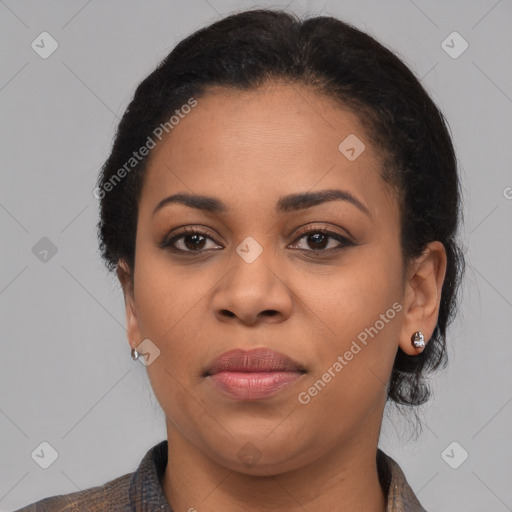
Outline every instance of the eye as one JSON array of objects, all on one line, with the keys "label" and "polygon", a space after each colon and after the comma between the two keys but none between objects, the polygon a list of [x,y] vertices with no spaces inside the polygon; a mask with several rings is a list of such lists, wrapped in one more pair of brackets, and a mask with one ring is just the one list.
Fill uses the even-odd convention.
[{"label": "eye", "polygon": [[215,242],[214,247],[206,247],[208,239],[213,242],[215,241],[210,237],[208,232],[200,230],[196,228],[184,228],[170,239],[166,238],[159,244],[160,248],[169,248],[175,252],[190,253],[199,253],[208,250],[223,248]]},{"label": "eye", "polygon": [[[311,249],[303,246],[297,248],[310,252],[329,252],[332,250],[339,250],[351,246],[356,245],[346,237],[338,233],[333,232],[324,228],[317,228],[311,229],[310,227],[307,231],[303,231],[298,235],[300,235],[296,242],[305,239],[305,245],[307,244]],[[329,242],[334,243],[334,246],[329,247]]]}]

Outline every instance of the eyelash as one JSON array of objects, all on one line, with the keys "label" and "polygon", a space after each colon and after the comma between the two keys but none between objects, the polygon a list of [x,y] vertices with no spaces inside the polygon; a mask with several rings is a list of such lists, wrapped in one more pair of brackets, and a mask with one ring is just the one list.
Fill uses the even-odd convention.
[{"label": "eyelash", "polygon": [[[317,254],[321,253],[325,253],[329,254],[334,251],[338,251],[356,245],[356,244],[343,235],[328,230],[324,228],[311,228],[299,232],[293,244],[295,244],[303,238],[312,234],[323,234],[340,242],[340,246],[328,249],[297,249],[306,253],[313,253]],[[170,239],[164,238],[159,245],[161,249],[168,249],[173,252],[180,253],[184,255],[198,255],[213,249],[199,250],[185,250],[174,247],[174,243],[188,235],[200,235],[209,239],[217,243],[210,235],[208,232],[195,228],[186,227]]]}]

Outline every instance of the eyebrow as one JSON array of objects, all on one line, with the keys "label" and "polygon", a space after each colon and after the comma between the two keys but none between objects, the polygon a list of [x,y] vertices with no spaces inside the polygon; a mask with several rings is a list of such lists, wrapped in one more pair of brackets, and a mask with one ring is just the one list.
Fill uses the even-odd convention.
[{"label": "eyebrow", "polygon": [[[348,202],[356,207],[371,218],[372,215],[368,208],[349,192],[338,189],[328,189],[319,191],[290,194],[282,197],[277,201],[275,209],[276,213],[285,213],[308,208],[330,201],[339,200]],[[215,197],[182,193],[177,193],[162,199],[156,206],[153,211],[153,216],[166,205],[177,203],[190,207],[217,214],[230,212],[227,205]]]}]

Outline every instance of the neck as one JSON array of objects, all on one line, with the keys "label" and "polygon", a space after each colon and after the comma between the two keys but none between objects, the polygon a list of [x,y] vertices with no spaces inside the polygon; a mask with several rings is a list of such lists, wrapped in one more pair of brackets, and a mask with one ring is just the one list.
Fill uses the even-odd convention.
[{"label": "neck", "polygon": [[174,511],[200,512],[237,511],[243,512],[279,510],[289,512],[328,510],[343,512],[359,510],[378,512],[386,512],[386,496],[379,482],[376,461],[378,434],[373,443],[368,443],[368,436],[365,443],[351,442],[333,449],[329,453],[305,466],[292,470],[266,476],[256,476],[228,469],[207,456],[186,438],[168,421],[168,461],[162,483],[164,494]]}]

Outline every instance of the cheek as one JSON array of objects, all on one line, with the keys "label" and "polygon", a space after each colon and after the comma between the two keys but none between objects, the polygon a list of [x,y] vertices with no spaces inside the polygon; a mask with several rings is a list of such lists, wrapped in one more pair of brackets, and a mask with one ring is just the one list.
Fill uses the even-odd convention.
[{"label": "cheek", "polygon": [[396,264],[396,255],[389,252],[376,257],[361,251],[361,257],[335,280],[322,298],[318,297],[316,311],[329,327],[329,343],[322,343],[320,348],[321,355],[309,382],[310,384],[321,380],[330,382],[323,388],[320,382],[316,387],[319,400],[315,398],[316,408],[328,407],[328,403],[337,403],[336,407],[332,414],[341,417],[352,411],[351,415],[358,411],[363,414],[365,409],[383,398],[396,353],[403,309],[401,302],[401,266]]},{"label": "cheek", "polygon": [[[187,266],[171,265],[168,253],[152,246],[152,242],[142,239],[137,247],[135,281],[135,296],[139,325],[142,335],[163,344],[176,337],[175,334],[187,324],[194,315],[211,285],[208,282],[208,273],[204,272],[200,274]],[[191,338],[194,333],[188,333]]]},{"label": "cheek", "polygon": [[135,297],[138,324],[141,336],[150,339],[160,350],[160,355],[153,365],[146,367],[151,380],[158,384],[153,386],[156,392],[161,386],[167,394],[180,387],[176,380],[184,386],[189,385],[190,379],[194,378],[193,371],[198,373],[202,366],[201,341],[204,337],[207,309],[208,292],[218,279],[218,275],[199,267],[172,265],[166,252],[151,246],[150,241],[145,241],[137,246],[135,281]]},{"label": "cheek", "polygon": [[[342,270],[336,278],[331,280],[328,291],[318,302],[324,310],[320,314],[327,319],[334,332],[338,334],[346,342],[347,338],[354,339],[359,333],[372,326],[377,322],[382,331],[389,331],[392,324],[398,324],[395,313],[398,307],[392,308],[393,304],[401,300],[401,268],[396,263],[395,255],[390,253],[374,255],[376,251],[368,249],[359,252],[352,263]],[[385,316],[385,329],[382,328],[381,314]]]},{"label": "cheek", "polygon": [[194,430],[189,418],[200,417],[204,412],[198,401],[190,399],[191,369],[198,369],[198,360],[197,336],[203,329],[197,318],[198,310],[202,304],[201,300],[207,291],[207,287],[194,281],[194,286],[190,281],[183,278],[184,273],[179,274],[175,272],[158,257],[151,259],[146,255],[139,259],[140,265],[136,270],[135,296],[140,334],[144,339],[148,338],[160,349],[160,355],[146,369],[153,392],[167,418],[176,425],[185,425]]}]

